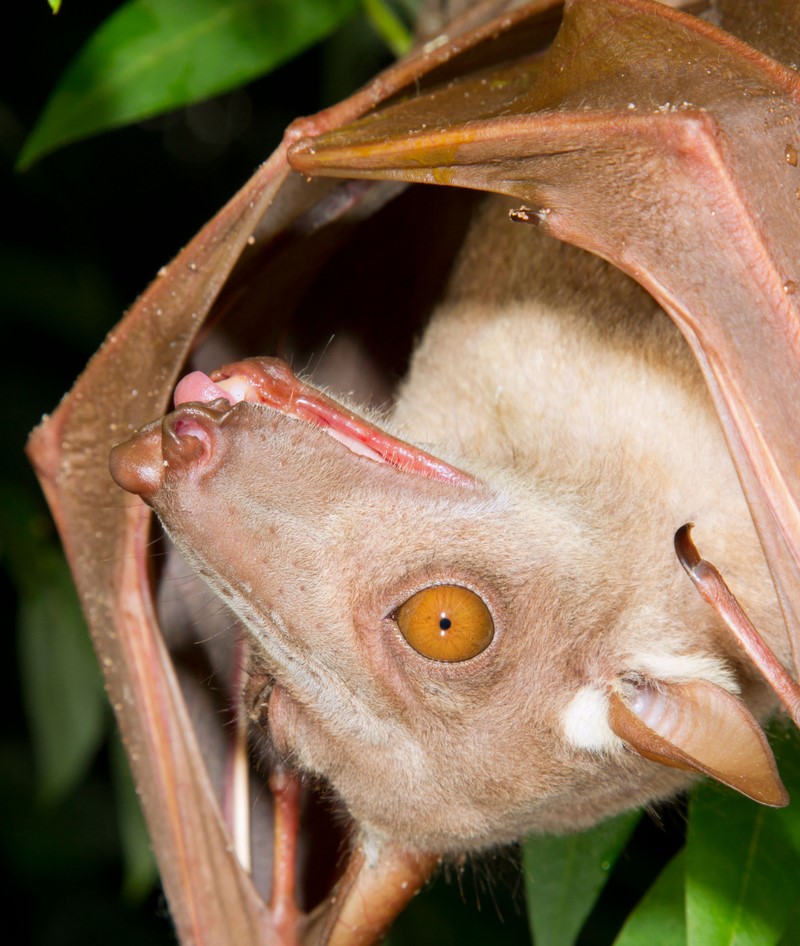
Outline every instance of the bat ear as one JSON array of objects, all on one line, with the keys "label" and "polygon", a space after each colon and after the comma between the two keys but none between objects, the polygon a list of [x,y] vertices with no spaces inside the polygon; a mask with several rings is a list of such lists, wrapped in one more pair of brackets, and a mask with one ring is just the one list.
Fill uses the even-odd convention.
[{"label": "bat ear", "polygon": [[644,757],[669,766],[700,772],[763,804],[780,808],[788,804],[788,794],[781,781],[771,749],[759,724],[742,702],[724,689],[707,681],[694,682],[638,686],[630,700],[614,692],[610,696],[609,723],[614,733]]}]

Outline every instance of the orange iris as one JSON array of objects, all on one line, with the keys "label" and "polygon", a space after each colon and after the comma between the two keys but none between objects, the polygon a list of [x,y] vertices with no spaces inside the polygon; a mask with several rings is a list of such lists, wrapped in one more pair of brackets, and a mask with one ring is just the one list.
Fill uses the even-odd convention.
[{"label": "orange iris", "polygon": [[490,643],[494,634],[493,620],[487,606],[479,596],[467,588],[453,585],[437,585],[419,591],[398,608],[394,615],[401,632],[412,648],[431,660],[455,662],[470,659],[482,652]]}]

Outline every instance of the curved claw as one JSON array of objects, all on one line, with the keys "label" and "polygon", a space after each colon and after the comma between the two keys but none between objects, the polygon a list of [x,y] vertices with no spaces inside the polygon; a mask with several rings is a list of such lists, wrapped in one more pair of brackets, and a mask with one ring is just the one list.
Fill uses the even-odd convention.
[{"label": "curved claw", "polygon": [[776,694],[796,725],[800,728],[800,688],[767,645],[744,611],[717,568],[701,556],[691,537],[692,523],[687,523],[677,530],[674,540],[677,557],[705,601],[712,606],[731,632],[736,641]]}]

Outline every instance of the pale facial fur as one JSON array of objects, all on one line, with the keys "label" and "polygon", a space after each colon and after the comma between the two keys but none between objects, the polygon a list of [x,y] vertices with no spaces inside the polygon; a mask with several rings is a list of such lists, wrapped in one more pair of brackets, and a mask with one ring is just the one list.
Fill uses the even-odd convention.
[{"label": "pale facial fur", "polygon": [[[790,659],[767,570],[716,419],[688,351],[671,323],[641,289],[598,260],[507,221],[505,200],[487,200],[468,237],[445,298],[431,321],[385,428],[475,477],[476,488],[453,486],[360,457],[303,421],[249,404],[239,404],[220,422],[209,463],[164,476],[151,501],[177,546],[249,628],[252,672],[276,679],[277,689],[264,691],[277,747],[301,767],[330,781],[368,836],[397,838],[412,848],[452,853],[509,841],[526,832],[574,830],[631,806],[670,796],[694,776],[643,758],[623,743],[608,725],[608,698],[645,680],[659,686],[702,679],[742,696],[757,716],[764,717],[774,704],[682,572],[671,544],[681,524],[694,520],[698,545],[722,570],[781,660]],[[407,645],[392,615],[413,593],[432,584],[459,584],[481,595],[493,615],[496,635],[486,650],[470,660],[449,664],[427,659]]]}]

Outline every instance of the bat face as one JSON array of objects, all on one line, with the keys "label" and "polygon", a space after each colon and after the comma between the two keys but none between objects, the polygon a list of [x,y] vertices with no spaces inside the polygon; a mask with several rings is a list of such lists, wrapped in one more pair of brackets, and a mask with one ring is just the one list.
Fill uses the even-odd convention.
[{"label": "bat face", "polygon": [[[723,642],[714,618],[687,585],[670,546],[674,529],[694,515],[713,529],[733,568],[750,574],[748,602],[776,621],[765,568],[716,423],[666,319],[632,283],[600,262],[507,222],[504,206],[488,205],[467,241],[450,295],[433,319],[390,419],[365,418],[297,380],[283,363],[263,358],[228,366],[211,379],[194,374],[177,387],[177,410],[113,451],[112,473],[119,484],[150,502],[179,550],[241,619],[248,632],[247,712],[283,756],[333,785],[367,835],[424,851],[455,852],[513,840],[527,831],[571,831],[682,788],[690,776],[647,755],[611,712],[617,704],[646,716],[667,692],[679,721],[664,731],[671,746],[692,712],[709,718],[689,728],[718,727],[716,709],[696,706],[680,687],[708,687],[745,716],[730,724],[751,734],[758,726],[734,695],[741,690],[762,716],[771,703]],[[687,475],[684,451],[699,442],[707,453],[697,466],[713,481],[697,486],[697,467]],[[495,251],[478,267],[474,255],[489,235]],[[763,766],[763,737],[746,768]]]},{"label": "bat face", "polygon": [[[454,486],[355,454],[308,422],[243,402],[230,409],[199,408],[193,402],[165,419],[162,434],[147,432],[136,445],[136,468],[160,467],[158,488],[147,495],[181,550],[246,623],[251,635],[251,677],[269,679],[264,692],[253,693],[256,714],[268,719],[273,741],[303,768],[326,776],[344,796],[358,820],[384,835],[400,835],[428,848],[472,847],[520,833],[520,787],[528,797],[556,798],[564,789],[556,761],[541,757],[532,771],[521,771],[515,762],[533,731],[544,745],[556,725],[552,703],[553,658],[566,648],[549,646],[547,658],[531,664],[522,627],[536,624],[543,639],[552,635],[552,584],[562,579],[550,548],[563,527],[556,516],[527,514],[517,498],[476,482]],[[397,613],[405,602],[426,590],[454,586],[485,603],[487,625],[473,656],[455,660],[430,659],[403,637]],[[182,461],[174,455],[202,437],[208,453]],[[528,689],[541,695],[523,709],[509,695]],[[540,536],[527,550],[515,546],[517,534]],[[513,572],[492,566],[507,559],[519,565]],[[115,475],[125,482],[124,463],[134,463],[116,460]]]}]

